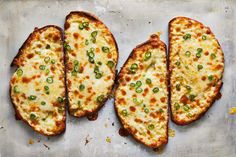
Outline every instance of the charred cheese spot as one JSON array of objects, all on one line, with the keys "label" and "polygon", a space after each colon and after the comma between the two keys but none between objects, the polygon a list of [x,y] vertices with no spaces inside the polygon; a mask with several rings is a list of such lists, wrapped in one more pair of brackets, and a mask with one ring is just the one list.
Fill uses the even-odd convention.
[{"label": "charred cheese spot", "polygon": [[[218,93],[222,83],[221,79],[223,74],[224,66],[224,55],[217,40],[214,35],[210,30],[210,29],[199,22],[188,18],[183,17],[179,17],[174,19],[170,23],[170,30],[169,34],[170,38],[170,54],[169,59],[170,63],[169,67],[170,73],[170,81],[171,87],[175,87],[179,85],[180,88],[171,88],[171,102],[172,114],[176,123],[187,124],[193,121],[199,117],[202,113],[206,112]],[[179,61],[179,66],[177,67],[174,61]],[[180,28],[181,31],[176,31],[176,28]]]},{"label": "charred cheese spot", "polygon": [[[13,75],[11,79],[11,97],[12,101],[16,108],[17,112],[22,119],[28,123],[33,129],[45,135],[54,135],[59,134],[64,131],[65,127],[65,104],[64,99],[59,103],[55,105],[55,101],[57,101],[58,97],[65,98],[65,83],[64,77],[60,77],[65,75],[64,72],[62,35],[60,29],[56,27],[52,26],[47,26],[40,29],[36,29],[30,36],[27,40],[24,47],[20,50],[21,54],[17,59],[21,62],[18,69]],[[53,81],[49,80],[50,84],[46,81],[48,77],[53,77]],[[53,62],[49,62],[50,58]],[[55,60],[55,62],[59,64],[53,64]]]},{"label": "charred cheese spot", "polygon": [[150,40],[134,49],[132,53],[121,70],[118,77],[119,84],[115,93],[115,107],[118,115],[125,129],[132,133],[135,138],[139,141],[150,147],[156,148],[166,143],[164,142],[159,142],[163,139],[167,140],[167,125],[168,117],[167,113],[168,107],[166,100],[168,94],[167,91],[167,85],[166,80],[167,76],[166,57],[165,47],[164,43],[160,41],[158,35],[152,35]]},{"label": "charred cheese spot", "polygon": [[[112,35],[109,31],[107,27],[100,21],[93,17],[89,14],[82,12],[72,12],[66,17],[65,28],[65,42],[69,48],[66,54],[67,55],[66,60],[68,64],[67,76],[68,88],[69,105],[70,111],[73,110],[70,114],[79,117],[87,115],[92,113],[99,109],[104,102],[97,103],[99,96],[103,95],[103,98],[105,101],[111,91],[115,76],[115,70],[117,62],[118,56],[118,52],[116,46],[115,41]],[[78,91],[80,84],[83,84],[85,88],[82,92]],[[110,68],[107,63],[112,60],[114,65]],[[82,107],[78,107],[78,102],[79,100]],[[107,47],[105,51],[103,47]]]}]

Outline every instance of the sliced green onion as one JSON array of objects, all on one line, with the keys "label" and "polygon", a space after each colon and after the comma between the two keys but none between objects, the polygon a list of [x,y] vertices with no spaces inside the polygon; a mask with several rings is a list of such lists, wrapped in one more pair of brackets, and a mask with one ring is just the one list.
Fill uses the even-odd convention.
[{"label": "sliced green onion", "polygon": [[46,49],[50,49],[50,45],[48,43],[46,46]]},{"label": "sliced green onion", "polygon": [[45,91],[46,90],[49,90],[49,87],[48,86],[44,86]]},{"label": "sliced green onion", "polygon": [[91,58],[93,58],[95,55],[93,51],[89,51],[91,52],[88,52],[88,56]]},{"label": "sliced green onion", "polygon": [[179,91],[180,91],[181,87],[180,89],[180,84],[177,84],[176,86],[176,90]]},{"label": "sliced green onion", "polygon": [[65,100],[61,97],[58,97],[57,100],[60,104],[61,103]]},{"label": "sliced green onion", "polygon": [[84,26],[83,27],[83,23],[79,23],[78,29],[79,28],[81,30],[83,30]]},{"label": "sliced green onion", "polygon": [[89,57],[89,59],[88,59],[90,63],[94,63],[94,58]]},{"label": "sliced green onion", "polygon": [[130,84],[131,87],[135,87],[136,84],[134,83],[130,83]]},{"label": "sliced green onion", "polygon": [[94,73],[99,73],[99,67],[97,66],[95,66],[94,71]]},{"label": "sliced green onion", "polygon": [[100,79],[102,76],[102,74],[100,73],[96,73],[95,76],[96,79]]},{"label": "sliced green onion", "polygon": [[113,68],[115,64],[114,63],[113,61],[109,61],[108,60],[107,65],[109,68]]},{"label": "sliced green onion", "polygon": [[105,95],[101,95],[97,97],[97,102],[99,103],[103,103],[105,99],[104,96]]},{"label": "sliced green onion", "polygon": [[177,61],[175,64],[178,66],[180,66],[181,62],[180,64],[180,61]]},{"label": "sliced green onion", "polygon": [[52,64],[55,64],[55,60],[53,58],[51,61]]},{"label": "sliced green onion", "polygon": [[92,37],[95,38],[96,38],[98,31],[93,31],[91,34]]},{"label": "sliced green onion", "polygon": [[124,108],[121,112],[121,113],[123,116],[127,116],[128,114],[127,110],[125,109]]},{"label": "sliced green onion", "polygon": [[19,77],[23,75],[23,70],[20,68],[18,68],[16,73],[17,73],[18,78]]},{"label": "sliced green onion", "polygon": [[198,65],[198,67],[197,65],[198,71],[204,68],[203,67],[202,65]]},{"label": "sliced green onion", "polygon": [[148,125],[148,129],[151,130],[153,130],[155,126],[153,124],[149,124],[151,125]]},{"label": "sliced green onion", "polygon": [[200,58],[201,56],[201,52],[197,52],[196,55],[197,58]]},{"label": "sliced green onion", "polygon": [[87,38],[85,41],[85,45],[89,45],[89,40]]},{"label": "sliced green onion", "polygon": [[78,65],[79,63],[79,61],[77,60],[75,60],[73,61],[74,65]]},{"label": "sliced green onion", "polygon": [[35,100],[37,97],[38,96],[32,95],[31,95],[27,98],[30,100]]},{"label": "sliced green onion", "polygon": [[134,63],[133,63],[130,68],[131,71],[134,72],[138,69],[138,64]]},{"label": "sliced green onion", "polygon": [[86,88],[85,87],[82,83],[79,87],[79,90],[82,91]]},{"label": "sliced green onion", "polygon": [[77,76],[77,72],[73,70],[71,73],[72,76]]},{"label": "sliced green onion", "polygon": [[137,87],[139,87],[143,84],[142,83],[141,81],[137,81],[136,84]]},{"label": "sliced green onion", "polygon": [[215,59],[216,57],[217,56],[213,53],[210,54],[211,59]]},{"label": "sliced green onion", "polygon": [[102,62],[100,61],[97,62],[98,65],[102,65]]},{"label": "sliced green onion", "polygon": [[50,57],[45,57],[44,59],[45,63],[48,63],[50,61]]},{"label": "sliced green onion", "polygon": [[186,51],[185,54],[185,56],[190,57],[191,53],[190,51]]},{"label": "sliced green onion", "polygon": [[189,97],[190,101],[194,101],[196,96],[197,95],[190,94]]},{"label": "sliced green onion", "polygon": [[206,35],[202,35],[202,39],[205,40],[207,39]]},{"label": "sliced green onion", "polygon": [[46,65],[45,67],[45,65],[41,65],[39,66],[40,70],[45,70]]},{"label": "sliced green onion", "polygon": [[70,45],[65,43],[64,46],[65,51],[71,51],[71,49]]},{"label": "sliced green onion", "polygon": [[146,61],[150,59],[152,55],[153,54],[149,51],[148,50],[145,54],[144,59],[144,61]]},{"label": "sliced green onion", "polygon": [[137,105],[141,105],[143,102],[143,100],[139,101],[138,100],[137,98],[133,98],[133,102]]},{"label": "sliced green onion", "polygon": [[93,37],[90,39],[92,43],[96,43],[96,38]]},{"label": "sliced green onion", "polygon": [[186,88],[189,92],[191,89],[191,87],[187,85]]},{"label": "sliced green onion", "polygon": [[159,92],[159,88],[158,87],[154,87],[156,88],[153,88],[152,92],[153,90],[153,93],[155,93]]},{"label": "sliced green onion", "polygon": [[191,38],[191,34],[185,34],[183,37],[184,40],[190,39]]},{"label": "sliced green onion", "polygon": [[49,74],[50,72],[50,70],[48,69],[46,69],[46,74]]},{"label": "sliced green onion", "polygon": [[150,78],[147,78],[146,80],[146,84],[151,84],[152,82]]},{"label": "sliced green onion", "polygon": [[18,86],[16,86],[18,85],[14,86],[13,90],[14,88],[14,93],[20,93],[20,90]]},{"label": "sliced green onion", "polygon": [[175,110],[178,110],[180,107],[179,103],[176,102],[174,105]]},{"label": "sliced green onion", "polygon": [[201,48],[197,48],[197,52],[200,53],[204,50]]},{"label": "sliced green onion", "polygon": [[83,27],[87,28],[88,26],[89,28],[89,22],[84,22],[82,23]]},{"label": "sliced green onion", "polygon": [[188,105],[184,105],[183,108],[185,111],[189,111],[190,107]]},{"label": "sliced green onion", "polygon": [[110,51],[110,49],[108,47],[104,46],[103,45],[102,50],[104,53],[109,53]]},{"label": "sliced green onion", "polygon": [[41,105],[46,105],[46,103],[47,102],[43,101],[42,100]]},{"label": "sliced green onion", "polygon": [[144,90],[141,88],[136,88],[135,92],[136,90],[136,93],[140,93]]},{"label": "sliced green onion", "polygon": [[74,71],[76,72],[80,72],[78,71],[80,70],[78,65],[75,65],[74,67]]},{"label": "sliced green onion", "polygon": [[52,84],[53,82],[53,77],[49,77],[46,79],[47,83]]},{"label": "sliced green onion", "polygon": [[48,95],[50,94],[50,91],[48,91],[44,92]]},{"label": "sliced green onion", "polygon": [[164,110],[160,108],[159,111],[161,113],[165,112],[164,111]]},{"label": "sliced green onion", "polygon": [[147,113],[149,113],[149,109],[148,108],[144,108],[144,112]]},{"label": "sliced green onion", "polygon": [[214,77],[213,75],[209,75],[208,78],[209,81],[211,81],[215,78]]},{"label": "sliced green onion", "polygon": [[33,113],[30,114],[30,119],[33,120],[37,119],[36,118],[36,115]]}]

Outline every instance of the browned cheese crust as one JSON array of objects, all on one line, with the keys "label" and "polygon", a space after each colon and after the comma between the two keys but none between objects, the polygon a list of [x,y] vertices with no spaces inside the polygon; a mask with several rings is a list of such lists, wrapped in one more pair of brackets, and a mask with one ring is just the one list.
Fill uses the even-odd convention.
[{"label": "browned cheese crust", "polygon": [[64,56],[63,47],[63,33],[61,28],[53,25],[49,25],[38,29],[37,27],[30,35],[20,48],[18,53],[12,62],[11,66],[16,66],[17,68],[10,81],[10,95],[17,117],[25,122],[36,131],[44,135],[51,136],[60,134],[64,132],[66,127],[65,98],[66,93],[65,88]]},{"label": "browned cheese crust", "polygon": [[115,110],[123,126],[134,138],[136,140],[151,148],[157,148],[164,145],[168,143],[168,95],[167,80],[166,47],[164,43],[159,39],[159,36],[154,34],[150,38],[149,40],[144,43],[137,46],[131,53],[129,57],[121,69],[118,76],[118,86],[115,92]]},{"label": "browned cheese crust", "polygon": [[65,23],[65,45],[64,45],[66,52],[67,86],[69,105],[69,112],[72,116],[79,117],[88,116],[96,113],[105,103],[109,95],[112,91],[113,86],[115,78],[115,71],[118,59],[118,50],[116,42],[112,34],[106,26],[95,16],[85,12],[79,11],[75,11],[67,15]]},{"label": "browned cheese crust", "polygon": [[222,79],[224,68],[224,55],[219,43],[210,29],[210,28],[195,20],[184,17],[176,17],[169,22],[169,44],[168,67],[170,76],[169,80],[170,88],[170,105],[172,121],[179,125],[185,125],[197,120],[210,108],[219,95],[222,84]]}]

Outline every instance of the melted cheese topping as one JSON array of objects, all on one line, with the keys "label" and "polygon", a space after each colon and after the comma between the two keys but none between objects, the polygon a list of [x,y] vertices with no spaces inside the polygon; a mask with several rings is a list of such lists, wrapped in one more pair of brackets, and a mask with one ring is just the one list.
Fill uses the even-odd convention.
[{"label": "melted cheese topping", "polygon": [[18,68],[12,77],[10,82],[11,88],[11,95],[12,101],[15,106],[16,110],[21,118],[37,131],[43,134],[48,135],[52,135],[60,133],[65,129],[65,105],[64,101],[65,95],[64,74],[63,51],[63,47],[61,35],[60,31],[55,27],[48,26],[41,29],[35,30],[28,39],[23,48],[20,52],[20,56],[14,59],[14,64],[18,66]]},{"label": "melted cheese topping", "polygon": [[76,12],[78,13],[71,13],[68,17],[65,26],[65,40],[66,44],[65,47],[67,51],[67,65],[68,69],[67,74],[68,94],[69,100],[69,106],[70,114],[79,117],[86,115],[95,111],[104,104],[104,102],[111,91],[115,76],[115,69],[117,62],[118,54],[116,46],[114,39],[112,35],[104,24],[96,19],[87,14]]},{"label": "melted cheese topping", "polygon": [[[125,129],[127,129],[136,139],[140,141],[146,145],[154,148],[158,147],[163,144],[167,143],[167,135],[168,107],[167,103],[168,99],[167,84],[167,75],[166,58],[165,45],[160,41],[158,37],[154,35],[150,40],[152,43],[147,43],[136,48],[132,53],[130,57],[122,68],[119,77],[119,85],[116,91],[115,98],[115,104],[118,115]],[[131,71],[135,64],[139,65],[134,72]]]},{"label": "melted cheese topping", "polygon": [[170,57],[169,55],[171,77],[170,81],[171,85],[171,106],[173,118],[176,121],[180,123],[188,123],[196,119],[209,108],[216,96],[222,83],[222,78],[224,66],[224,58],[223,53],[219,44],[214,35],[209,28],[204,26],[200,23],[194,20],[188,19],[189,18],[179,17],[181,18],[176,18],[170,22]]}]

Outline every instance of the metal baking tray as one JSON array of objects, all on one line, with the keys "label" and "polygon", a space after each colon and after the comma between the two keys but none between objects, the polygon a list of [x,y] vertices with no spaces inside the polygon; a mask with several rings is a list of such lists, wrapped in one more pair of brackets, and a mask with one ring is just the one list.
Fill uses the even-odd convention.
[{"label": "metal baking tray", "polygon": [[[0,157],[26,157],[30,156],[37,157],[126,157],[149,157],[153,156],[174,157],[236,157],[236,115],[230,115],[228,112],[229,108],[236,105],[236,77],[235,73],[236,65],[236,56],[235,47],[236,41],[235,32],[236,14],[235,16],[236,1],[232,0],[132,0],[81,0],[77,1],[61,0],[56,1],[50,0],[31,1],[21,0],[16,1],[10,0],[0,0],[0,43],[1,47],[0,60],[0,138]],[[204,24],[210,27],[218,39],[223,49],[225,56],[225,70],[223,80],[224,84],[221,90],[222,98],[216,102],[203,118],[188,126],[177,126],[170,121],[169,127],[175,131],[175,136],[169,138],[169,142],[165,148],[157,152],[136,142],[130,137],[121,137],[118,133],[120,126],[114,111],[113,100],[109,100],[101,110],[96,121],[89,121],[85,118],[77,119],[67,115],[67,125],[66,132],[59,136],[47,138],[36,133],[23,122],[15,120],[14,111],[9,98],[9,81],[14,69],[10,68],[10,64],[13,58],[22,44],[35,27],[41,27],[46,25],[53,24],[63,27],[65,17],[69,12],[76,10],[81,10],[90,12],[98,16],[109,28],[114,35],[117,41],[120,55],[118,67],[118,71],[133,48],[137,45],[147,40],[152,33],[161,32],[161,39],[168,45],[167,32],[168,23],[173,17],[180,16],[186,16],[200,21]]]}]

